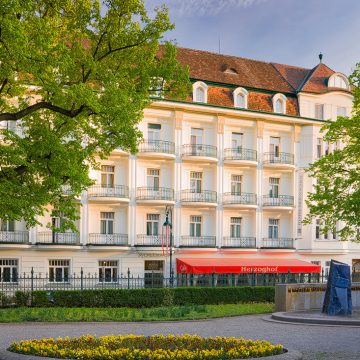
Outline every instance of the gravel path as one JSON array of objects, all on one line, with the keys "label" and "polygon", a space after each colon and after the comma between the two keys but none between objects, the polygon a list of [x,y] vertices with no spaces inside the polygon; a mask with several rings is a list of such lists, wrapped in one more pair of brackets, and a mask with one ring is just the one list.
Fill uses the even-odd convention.
[{"label": "gravel path", "polygon": [[[246,316],[200,321],[123,323],[45,323],[0,324],[0,350],[4,350],[13,341],[30,338],[76,336],[89,333],[99,335],[125,333],[143,334],[148,335],[162,333],[185,333],[198,334],[204,336],[230,336],[243,337],[249,339],[262,339],[282,344],[287,348],[295,349],[302,352],[305,360],[344,359],[351,360],[360,359],[360,327],[316,326],[288,324],[266,321],[263,315]],[[7,360],[3,356],[0,360]]]}]

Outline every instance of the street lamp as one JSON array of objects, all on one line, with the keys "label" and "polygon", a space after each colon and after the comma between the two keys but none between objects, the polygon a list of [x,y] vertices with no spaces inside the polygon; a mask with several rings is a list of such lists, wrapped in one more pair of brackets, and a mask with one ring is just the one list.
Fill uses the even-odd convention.
[{"label": "street lamp", "polygon": [[[173,285],[173,278],[172,257],[172,249],[173,245],[172,232],[172,209],[170,206],[166,206],[165,211],[165,217],[166,215],[165,221],[163,225],[163,229],[165,233],[165,242],[163,238],[163,247],[165,243],[166,250],[165,248],[165,251],[166,255],[169,254],[170,272],[169,271],[170,277],[170,287],[174,286]],[[170,214],[170,218],[169,220],[169,216]]]}]

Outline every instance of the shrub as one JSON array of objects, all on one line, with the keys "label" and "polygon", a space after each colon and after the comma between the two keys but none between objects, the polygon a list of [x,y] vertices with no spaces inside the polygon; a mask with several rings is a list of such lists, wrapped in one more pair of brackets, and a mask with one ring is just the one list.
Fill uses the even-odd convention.
[{"label": "shrub", "polygon": [[0,293],[0,306],[5,307],[11,305],[13,303],[13,299],[12,297],[7,295],[4,293]]},{"label": "shrub", "polygon": [[[176,305],[196,305],[219,304],[241,303],[258,302],[274,302],[274,297],[275,291],[274,287],[236,287],[212,288],[206,287],[202,288],[196,287],[173,288],[169,289],[164,288],[144,289],[113,289],[91,290],[57,290],[52,292],[51,297],[53,303],[49,302],[49,294],[45,291],[34,291],[32,294],[31,306],[41,307],[52,305],[62,307],[131,307],[135,308],[150,307],[156,307]],[[18,294],[18,299],[23,299],[27,296]]]},{"label": "shrub", "polygon": [[26,306],[30,305],[30,303],[31,293],[26,291],[16,291],[15,294],[15,304],[18,306]]}]

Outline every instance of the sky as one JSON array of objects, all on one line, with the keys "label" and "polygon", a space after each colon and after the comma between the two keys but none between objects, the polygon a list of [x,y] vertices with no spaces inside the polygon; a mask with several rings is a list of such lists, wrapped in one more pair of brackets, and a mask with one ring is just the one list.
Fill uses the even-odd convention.
[{"label": "sky", "polygon": [[360,0],[354,0],[145,0],[148,10],[165,3],[169,9],[171,21],[175,23],[176,29],[164,35],[167,40],[175,40],[178,46],[215,52],[219,52],[219,39],[220,41],[220,53],[270,62],[286,64],[308,68],[312,68],[319,63],[318,53],[323,52],[323,62],[335,71],[342,72],[349,76],[357,64],[360,60]]}]

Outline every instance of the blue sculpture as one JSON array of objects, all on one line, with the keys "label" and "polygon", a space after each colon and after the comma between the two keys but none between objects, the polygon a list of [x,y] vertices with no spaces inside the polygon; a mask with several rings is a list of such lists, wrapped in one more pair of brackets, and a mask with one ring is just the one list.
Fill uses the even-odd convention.
[{"label": "blue sculpture", "polygon": [[328,315],[352,315],[351,285],[351,277],[350,266],[344,263],[339,262],[331,259],[330,271],[323,305],[322,312]]}]

